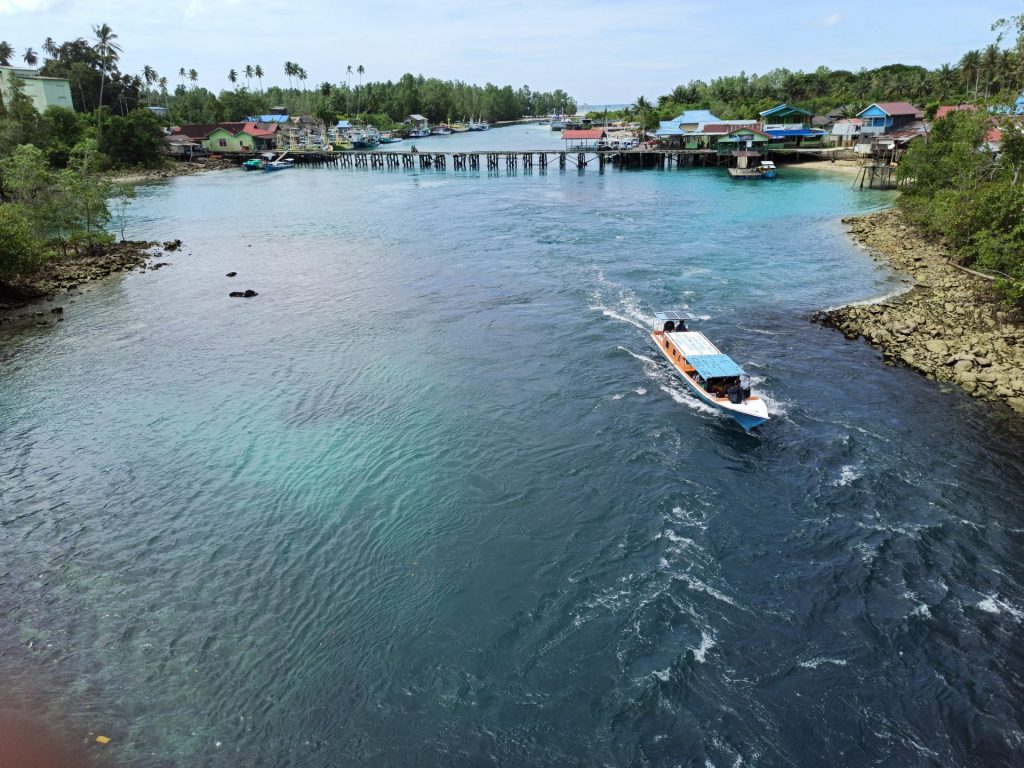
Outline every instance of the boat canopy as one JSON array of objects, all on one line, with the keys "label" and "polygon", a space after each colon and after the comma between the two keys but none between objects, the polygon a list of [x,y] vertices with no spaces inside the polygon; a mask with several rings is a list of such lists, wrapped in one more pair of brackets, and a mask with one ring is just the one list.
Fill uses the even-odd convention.
[{"label": "boat canopy", "polygon": [[699,319],[694,314],[684,311],[685,307],[682,309],[666,310],[655,312],[654,315],[658,320],[664,322],[669,320],[674,321],[682,320],[691,321]]},{"label": "boat canopy", "polygon": [[686,356],[686,361],[694,367],[699,375],[705,380],[736,377],[744,375],[744,371],[726,354],[715,354]]},{"label": "boat canopy", "polygon": [[720,352],[711,341],[699,332],[674,331],[665,334],[689,361],[691,355],[698,356],[702,355],[707,356],[720,354]]}]

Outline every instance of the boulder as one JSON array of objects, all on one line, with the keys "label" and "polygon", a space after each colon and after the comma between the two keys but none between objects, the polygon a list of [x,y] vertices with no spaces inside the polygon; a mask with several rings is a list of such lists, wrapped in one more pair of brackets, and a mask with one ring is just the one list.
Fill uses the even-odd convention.
[{"label": "boulder", "polygon": [[930,352],[937,354],[944,355],[948,353],[948,347],[945,342],[937,339],[928,339],[923,346]]}]

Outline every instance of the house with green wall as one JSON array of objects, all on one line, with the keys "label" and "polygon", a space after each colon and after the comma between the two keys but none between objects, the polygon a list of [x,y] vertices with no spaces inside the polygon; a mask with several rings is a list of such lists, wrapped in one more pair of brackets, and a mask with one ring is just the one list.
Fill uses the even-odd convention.
[{"label": "house with green wall", "polygon": [[189,124],[172,129],[171,136],[183,136],[199,144],[211,153],[227,153],[252,152],[273,149],[276,145],[278,124],[261,125],[255,122],[225,122],[212,124]]},{"label": "house with green wall", "polygon": [[4,66],[0,66],[0,95],[6,104],[9,101],[15,79],[20,80],[24,94],[31,100],[35,109],[41,113],[49,106],[59,106],[74,110],[69,80],[61,78],[39,76],[38,70]]}]

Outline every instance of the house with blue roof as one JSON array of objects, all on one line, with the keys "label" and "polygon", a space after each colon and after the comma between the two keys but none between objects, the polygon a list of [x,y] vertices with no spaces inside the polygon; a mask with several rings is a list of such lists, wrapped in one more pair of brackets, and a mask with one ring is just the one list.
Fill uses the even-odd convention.
[{"label": "house with blue roof", "polygon": [[660,121],[656,134],[663,143],[670,147],[676,148],[686,146],[690,143],[685,137],[697,134],[706,123],[717,123],[721,120],[708,110],[688,110],[678,116],[668,121]]},{"label": "house with blue roof", "polygon": [[784,103],[759,113],[763,131],[772,138],[773,144],[780,147],[819,146],[826,135],[826,131],[812,127],[813,114],[809,111]]}]

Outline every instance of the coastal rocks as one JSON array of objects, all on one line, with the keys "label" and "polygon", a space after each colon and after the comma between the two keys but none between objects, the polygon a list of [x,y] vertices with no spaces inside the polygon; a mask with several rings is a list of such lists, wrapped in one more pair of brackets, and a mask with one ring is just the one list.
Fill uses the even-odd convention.
[{"label": "coastal rocks", "polygon": [[863,338],[880,349],[886,364],[904,364],[935,380],[953,382],[975,397],[1003,401],[1014,410],[1024,414],[1024,327],[1017,326],[992,294],[990,281],[954,267],[955,254],[906,223],[897,209],[844,220],[853,239],[866,246],[875,258],[888,261],[894,269],[911,277],[915,285],[905,293],[875,305],[854,305],[816,314],[815,319],[842,332],[849,339]]},{"label": "coastal rocks", "polygon": [[[6,309],[12,309],[69,292],[84,284],[103,279],[112,275],[135,270],[158,269],[167,266],[168,262],[148,263],[160,254],[161,246],[156,243],[137,241],[125,241],[106,246],[103,251],[78,257],[70,256],[65,260],[51,261],[34,273],[6,283],[0,283],[0,299]],[[164,244],[177,249],[181,247],[181,241],[173,241]]]}]

